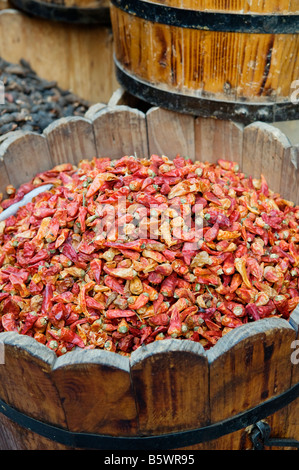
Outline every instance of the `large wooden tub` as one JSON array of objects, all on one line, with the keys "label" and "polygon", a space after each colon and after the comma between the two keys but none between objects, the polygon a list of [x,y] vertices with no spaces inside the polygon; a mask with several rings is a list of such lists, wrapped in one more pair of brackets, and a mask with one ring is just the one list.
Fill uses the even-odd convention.
[{"label": "large wooden tub", "polygon": [[56,81],[61,88],[68,90],[91,103],[108,102],[112,94],[118,87],[114,71],[113,54],[113,38],[110,24],[77,24],[58,22],[32,16],[17,10],[8,8],[0,11],[0,56],[9,62],[16,63],[23,59],[29,62],[34,71],[42,78],[52,81]]},{"label": "large wooden tub", "polygon": [[299,77],[298,50],[298,1],[282,2],[237,1],[194,1],[186,0],[144,1],[112,0],[111,17],[115,42],[115,58],[118,80],[129,92],[157,106],[207,117],[212,115],[218,118],[238,120],[247,124],[256,120],[271,122],[298,118],[297,81]]},{"label": "large wooden tub", "polygon": [[[113,450],[180,449],[253,449],[251,431],[255,432],[255,424],[265,419],[271,429],[270,438],[299,439],[299,400],[298,334],[299,314],[298,309],[292,313],[290,321],[279,318],[264,319],[232,330],[206,352],[199,343],[172,339],[154,342],[133,352],[129,358],[104,350],[76,350],[58,358],[53,351],[29,337],[13,332],[0,333],[1,356],[0,377],[0,449],[47,449],[94,448]],[[0,148],[0,187],[3,192],[8,182],[18,186],[40,172],[63,162],[77,163],[80,159],[105,156],[117,157],[134,154],[147,157],[154,153],[162,153],[172,158],[178,153],[194,159],[213,161],[221,157],[239,162],[243,170],[254,175],[266,174],[270,186],[286,197],[298,202],[298,147],[292,146],[286,136],[275,127],[259,122],[243,127],[233,123],[178,114],[158,108],[150,108],[146,113],[124,105],[112,106],[97,105],[87,112],[86,118],[68,118],[59,120],[40,134],[17,132],[5,139]]]}]

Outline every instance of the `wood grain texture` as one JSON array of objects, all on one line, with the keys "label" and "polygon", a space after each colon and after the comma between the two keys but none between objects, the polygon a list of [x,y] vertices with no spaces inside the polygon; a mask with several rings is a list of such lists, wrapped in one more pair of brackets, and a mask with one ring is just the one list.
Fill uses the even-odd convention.
[{"label": "wood grain texture", "polygon": [[50,439],[40,436],[28,429],[27,429],[12,421],[2,414],[1,413],[0,426],[0,450],[8,450],[12,451],[19,450],[23,451],[34,450],[72,450],[72,449]]},{"label": "wood grain texture", "polygon": [[3,198],[6,198],[7,196],[5,188],[10,182],[9,174],[7,172],[4,162],[3,158],[0,158],[0,192],[3,196]]},{"label": "wood grain texture", "polygon": [[59,119],[45,129],[44,134],[47,139],[49,150],[52,160],[55,165],[67,162],[77,165],[81,159],[85,159],[92,160],[96,155],[96,147],[92,123],[88,119],[79,117],[68,117]]},{"label": "wood grain texture", "polygon": [[240,124],[230,121],[223,121],[210,118],[205,118],[197,117],[195,120],[195,150],[196,160],[207,161],[213,163],[217,162],[218,159],[224,159],[237,162],[242,168],[243,129],[245,128]]},{"label": "wood grain texture", "polygon": [[55,353],[30,337],[13,332],[0,333],[0,340],[4,347],[4,364],[0,364],[0,398],[8,404],[34,418],[55,425],[66,426],[64,413],[57,390],[52,381],[51,376],[51,370],[56,358]]},{"label": "wood grain texture", "polygon": [[269,187],[273,190],[279,192],[285,188],[284,174],[282,169],[291,146],[290,142],[284,134],[278,129],[268,124],[260,122],[256,122],[251,124],[244,129],[243,144],[243,154],[242,169],[245,173],[258,179],[262,173],[267,180]]},{"label": "wood grain texture", "polygon": [[219,340],[207,353],[210,366],[210,396],[211,422],[217,422],[254,407],[263,402],[289,389],[291,384],[290,347],[295,338],[295,331],[287,321],[277,318],[262,320],[237,328]]},{"label": "wood grain texture", "polygon": [[22,132],[7,138],[2,144],[0,150],[0,161],[3,160],[11,184],[18,188],[22,183],[30,181],[36,174],[54,167],[49,151],[45,135],[30,132]]},{"label": "wood grain texture", "polygon": [[299,187],[298,183],[299,177],[299,145],[298,145],[285,148],[283,153],[281,175],[280,192],[284,197],[290,201],[299,201]]},{"label": "wood grain texture", "polygon": [[150,344],[133,352],[130,359],[132,381],[135,392],[139,421],[139,433],[146,435],[160,434],[183,429],[190,429],[206,425],[209,420],[208,385],[208,365],[205,353],[201,345],[191,342],[170,339],[166,341],[158,341]]},{"label": "wood grain texture", "polygon": [[80,432],[88,432],[113,435],[131,435],[136,433],[137,417],[135,402],[130,380],[129,365],[128,359],[103,350],[77,350],[68,355],[58,358],[53,368],[53,380],[62,401],[68,427],[71,431]]},{"label": "wood grain texture", "polygon": [[[299,384],[299,308],[298,305],[292,313],[290,320],[291,324],[295,330],[296,334],[296,339],[292,345],[291,352],[292,374],[292,378],[291,385]],[[290,404],[287,408],[285,415],[286,415],[285,426],[285,436],[289,438],[295,439],[299,440],[299,398],[298,398]],[[279,428],[277,432],[281,431]]]},{"label": "wood grain texture", "polygon": [[149,154],[163,154],[172,159],[178,154],[183,157],[189,158],[195,160],[194,117],[189,115],[179,114],[162,108],[152,107],[146,114],[149,148]]}]

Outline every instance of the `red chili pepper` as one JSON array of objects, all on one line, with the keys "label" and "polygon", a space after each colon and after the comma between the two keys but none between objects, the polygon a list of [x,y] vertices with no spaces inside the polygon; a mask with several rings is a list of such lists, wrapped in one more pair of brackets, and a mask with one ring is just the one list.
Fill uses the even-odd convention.
[{"label": "red chili pepper", "polygon": [[53,285],[49,283],[47,283],[44,290],[43,296],[43,300],[41,310],[42,315],[47,315],[51,309],[54,289]]},{"label": "red chili pepper", "polygon": [[24,324],[19,333],[24,335],[27,334],[29,330],[33,327],[35,323],[38,318],[37,314],[34,312],[28,312],[27,316],[26,314],[26,319]]},{"label": "red chili pepper", "polygon": [[256,321],[260,319],[260,316],[258,312],[258,308],[255,304],[249,303],[249,304],[245,306],[246,314],[247,314],[249,318],[251,318]]},{"label": "red chili pepper", "polygon": [[175,273],[171,273],[171,274],[169,277],[165,278],[161,285],[160,291],[163,296],[168,297],[172,297],[176,287],[177,283],[177,274]]},{"label": "red chili pepper", "polygon": [[92,272],[94,279],[98,285],[99,284],[101,283],[102,264],[102,260],[94,258],[90,263],[90,268]]},{"label": "red chili pepper", "polygon": [[219,231],[219,225],[220,224],[216,223],[214,225],[205,232],[204,237],[206,241],[206,242],[210,242],[216,239],[217,236]]},{"label": "red chili pepper", "polygon": [[2,325],[5,331],[18,331],[18,327],[15,315],[12,313],[4,313],[6,314],[2,315],[1,320]]},{"label": "red chili pepper", "polygon": [[68,328],[63,328],[65,327],[61,328],[59,336],[59,339],[66,342],[71,343],[82,348],[84,348],[85,345],[82,339],[76,333],[72,331]]}]

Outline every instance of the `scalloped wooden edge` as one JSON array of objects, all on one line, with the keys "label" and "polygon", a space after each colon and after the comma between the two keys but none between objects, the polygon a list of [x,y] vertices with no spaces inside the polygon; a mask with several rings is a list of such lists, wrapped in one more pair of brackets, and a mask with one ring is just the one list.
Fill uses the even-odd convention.
[{"label": "scalloped wooden edge", "polygon": [[221,356],[233,348],[244,340],[247,340],[248,338],[261,333],[265,333],[269,330],[287,330],[294,331],[292,324],[288,321],[284,319],[276,317],[267,317],[269,318],[262,319],[242,325],[232,330],[225,335],[220,338],[214,346],[207,351],[207,356],[210,365]]}]

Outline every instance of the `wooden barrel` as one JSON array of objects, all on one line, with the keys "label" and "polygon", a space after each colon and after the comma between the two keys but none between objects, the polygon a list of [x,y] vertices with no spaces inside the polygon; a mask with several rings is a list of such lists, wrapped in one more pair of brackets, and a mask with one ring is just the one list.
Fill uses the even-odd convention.
[{"label": "wooden barrel", "polygon": [[118,80],[127,91],[154,105],[177,111],[207,117],[211,116],[249,123],[255,120],[267,122],[295,119],[299,117],[298,92],[299,66],[299,27],[298,4],[296,0],[278,2],[273,0],[265,2],[255,1],[192,1],[188,0],[144,1],[112,0],[111,17],[115,43],[115,60]]},{"label": "wooden barrel", "polygon": [[[266,423],[271,431],[266,449],[279,444],[277,438],[283,438],[288,448],[299,444],[299,385],[298,342],[299,311],[297,307],[289,321],[282,318],[267,318],[232,329],[207,351],[198,343],[176,339],[156,341],[134,351],[129,357],[103,350],[76,350],[59,357],[51,350],[30,337],[10,331],[0,333],[0,448],[25,450],[62,449],[144,450],[195,449],[228,450],[253,449],[257,424]],[[0,192],[4,191],[8,182],[17,187],[37,174],[63,162],[78,163],[82,158],[105,157],[118,158],[124,155],[141,155],[146,158],[155,153],[174,157],[179,153],[194,160],[215,162],[220,157],[238,162],[242,170],[254,176],[265,175],[270,186],[285,197],[298,203],[299,147],[291,144],[282,132],[268,124],[258,122],[244,127],[232,122],[181,114],[156,107],[144,111],[124,105],[99,105],[86,112],[86,117],[64,118],[49,126],[42,134],[15,132],[2,141],[0,148]]]},{"label": "wooden barrel", "polygon": [[0,54],[3,59],[16,64],[23,58],[28,62],[39,77],[56,82],[62,88],[70,91],[92,104],[100,102],[108,103],[112,93],[119,87],[115,75],[113,59],[113,38],[111,26],[99,24],[88,25],[70,24],[30,16],[16,9],[5,9],[0,11]]},{"label": "wooden barrel", "polygon": [[60,21],[73,24],[101,24],[110,25],[109,0],[47,0],[43,1],[37,0],[11,0],[11,4],[15,7],[28,14],[31,15],[49,20]]}]

